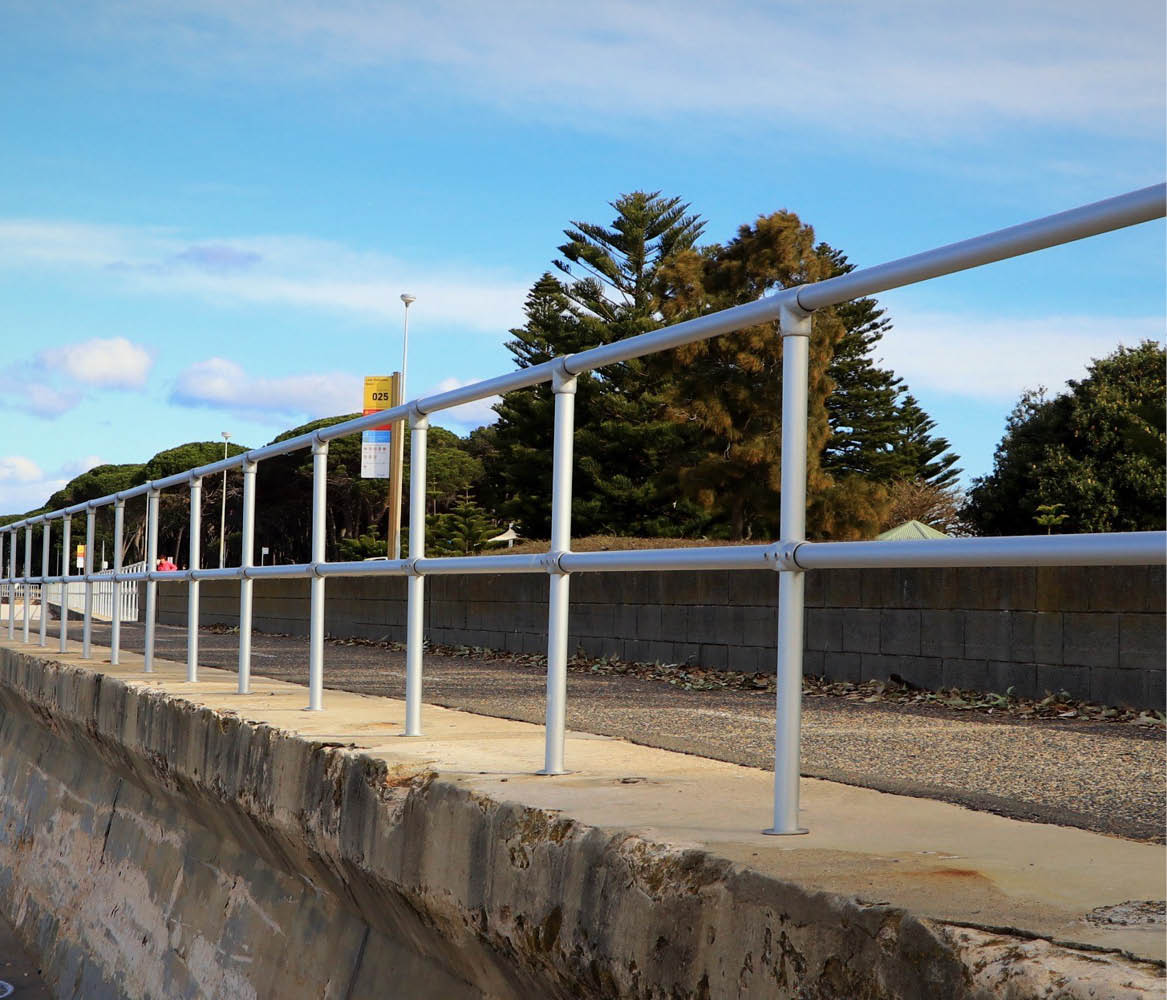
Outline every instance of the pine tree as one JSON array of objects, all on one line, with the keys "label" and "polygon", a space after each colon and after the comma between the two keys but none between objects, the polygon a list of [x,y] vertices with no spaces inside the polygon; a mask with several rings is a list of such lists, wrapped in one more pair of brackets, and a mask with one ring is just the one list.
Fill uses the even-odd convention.
[{"label": "pine tree", "polygon": [[481,507],[466,497],[448,513],[428,517],[428,539],[427,550],[436,555],[472,555],[480,553],[485,547],[489,538],[498,531]]},{"label": "pine tree", "polygon": [[[563,277],[545,273],[528,294],[525,326],[514,330],[507,346],[521,367],[650,331],[661,325],[658,271],[664,261],[695,244],[704,225],[679,198],[664,198],[657,192],[633,192],[611,203],[617,215],[609,227],[574,221],[555,265]],[[577,534],[604,532],[648,535],[677,534],[695,517],[691,506],[679,501],[676,488],[659,474],[682,441],[681,427],[666,419],[655,367],[644,360],[633,360],[579,376],[575,406],[575,472],[573,488],[573,531]],[[518,522],[527,537],[547,537],[550,526],[550,476],[553,403],[548,385],[508,394],[496,407],[499,417],[494,440],[497,458],[488,471],[490,493],[507,497],[500,512]]]},{"label": "pine tree", "polygon": [[898,430],[895,451],[902,464],[900,474],[901,478],[914,478],[945,488],[954,486],[962,470],[954,467],[958,457],[949,450],[949,442],[945,438],[931,436],[936,424],[920,407],[912,395],[906,393],[897,409],[900,423]]},{"label": "pine tree", "polygon": [[[897,404],[902,382],[894,373],[875,364],[872,353],[892,323],[875,299],[863,298],[837,306],[834,311],[845,330],[836,347],[828,371],[834,387],[826,402],[831,435],[824,449],[823,468],[833,475],[856,475],[886,484],[903,475],[904,470],[895,450],[901,422]],[[854,267],[843,253],[821,242],[815,250],[824,263],[825,279],[850,272]]]},{"label": "pine tree", "polygon": [[[671,353],[668,386],[669,414],[676,422],[696,425],[701,433],[690,460],[679,469],[679,480],[685,491],[711,512],[733,538],[777,535],[780,499],[782,339],[776,323],[770,323],[680,348]],[[813,230],[792,213],[780,212],[759,218],[753,226],[743,226],[730,244],[681,253],[662,271],[670,293],[664,312],[670,320],[680,320],[755,300],[768,292],[821,279],[827,263],[815,252]],[[843,538],[870,535],[877,531],[885,495],[879,488],[854,475],[838,481],[824,470],[820,456],[831,433],[826,402],[833,387],[827,372],[836,346],[846,332],[835,311],[828,309],[817,312],[812,323],[808,387],[808,530],[811,536]]]}]

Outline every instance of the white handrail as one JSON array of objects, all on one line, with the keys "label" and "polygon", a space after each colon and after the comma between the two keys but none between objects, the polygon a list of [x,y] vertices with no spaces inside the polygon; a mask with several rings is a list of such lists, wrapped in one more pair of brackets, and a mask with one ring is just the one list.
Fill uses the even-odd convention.
[{"label": "white handrail", "polygon": [[[88,657],[91,618],[112,617],[111,663],[118,663],[119,621],[137,619],[137,581],[147,582],[145,669],[153,668],[156,583],[185,583],[188,587],[188,680],[197,680],[198,581],[213,579],[241,580],[239,690],[246,691],[250,670],[251,580],[300,577],[311,581],[309,709],[322,709],[325,580],[330,577],[408,576],[406,735],[420,736],[423,577],[487,573],[546,573],[550,581],[548,632],[548,688],[544,774],[564,772],[568,583],[573,572],[771,568],[779,573],[778,691],[773,834],[798,834],[798,793],[804,571],[820,569],[975,566],[1121,565],[1167,564],[1167,532],[1147,532],[903,542],[806,542],[804,529],[807,428],[807,348],[815,309],[1157,219],[1167,214],[1167,185],[1161,184],[812,284],[784,289],[763,299],[402,404],[57,511],[43,513],[0,527],[0,574],[4,574],[4,544],[8,545],[7,579],[0,586],[8,600],[8,638],[15,638],[15,604],[24,604],[24,642],[30,641],[28,620],[33,597],[62,605],[61,645],[64,650],[67,609],[83,612],[83,655]],[[769,322],[778,322],[783,341],[781,537],[777,544],[583,553],[570,551],[571,472],[575,376],[590,370]],[[324,556],[327,442],[386,423],[411,420],[413,476],[425,468],[427,415],[470,402],[551,381],[555,399],[551,546],[547,554],[425,558],[425,520],[410,525],[411,559],[372,562],[326,562]],[[311,563],[254,567],[246,550],[240,567],[202,569],[198,533],[202,478],[231,468],[244,469],[243,538],[253,539],[255,511],[254,476],[258,461],[307,448],[313,451]],[[147,561],[100,572],[90,569],[95,510],[139,496],[148,497]],[[62,518],[66,552],[73,516],[86,514],[89,568],[77,576],[31,574],[32,529]],[[191,489],[190,570],[164,573],[156,569],[159,491],[184,486]],[[24,573],[16,572],[19,534],[24,533]]]}]

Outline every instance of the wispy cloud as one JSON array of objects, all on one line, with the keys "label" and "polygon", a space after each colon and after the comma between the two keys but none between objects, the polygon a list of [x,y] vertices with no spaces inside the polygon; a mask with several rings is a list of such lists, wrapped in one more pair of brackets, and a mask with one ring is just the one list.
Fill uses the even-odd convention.
[{"label": "wispy cloud", "polygon": [[271,377],[249,375],[238,363],[216,356],[190,366],[180,373],[170,397],[171,402],[181,406],[216,408],[254,417],[262,415],[273,419],[304,416],[314,418],[354,412],[360,409],[362,382],[357,376],[345,373],[312,374]]},{"label": "wispy cloud", "polygon": [[573,16],[554,3],[453,0],[427,5],[359,0],[194,0],[111,2],[87,28],[136,39],[138,49],[192,72],[253,76],[269,80],[363,72],[398,84],[408,78],[510,109],[561,114],[593,127],[631,117],[700,116],[712,122],[773,124],[810,121],[820,128],[918,136],[923,129],[945,136],[1001,121],[1057,124],[1109,133],[1160,127],[1164,105],[1163,8],[1159,0],[1133,0],[1104,6],[1082,0],[993,0],[943,4],[922,0],[877,5],[851,0],[827,3],[676,0],[672,4],[599,0]]},{"label": "wispy cloud", "polygon": [[[455,429],[466,431],[494,423],[498,416],[491,407],[500,400],[500,396],[491,396],[446,410],[438,411],[433,414],[433,421],[443,425],[454,425]],[[431,396],[457,389],[472,383],[474,379],[462,380],[447,377],[421,395]]]},{"label": "wispy cloud", "polygon": [[[277,422],[289,419],[316,418],[356,412],[360,409],[363,380],[357,375],[341,372],[266,377],[249,374],[241,365],[229,359],[214,357],[189,366],[179,374],[169,398],[171,403],[181,406],[225,410],[246,418]],[[494,422],[498,417],[491,408],[500,398],[493,396],[433,414],[435,422],[463,432]],[[431,396],[467,385],[474,381],[447,378],[415,395]]]},{"label": "wispy cloud", "polygon": [[1164,332],[1162,316],[1122,317],[1084,315],[1019,319],[897,309],[894,313],[894,329],[884,337],[877,349],[887,364],[911,386],[981,400],[1008,403],[1017,399],[1023,390],[1043,385],[1053,392],[1061,391],[1067,379],[1082,378],[1091,360],[1110,355],[1121,343],[1131,347],[1145,339],[1162,340]]},{"label": "wispy cloud", "polygon": [[98,456],[92,455],[70,463],[50,472],[46,472],[33,460],[21,455],[0,455],[0,514],[21,513],[42,506],[52,494],[64,487],[69,480],[101,464],[103,460]]},{"label": "wispy cloud", "polygon": [[417,267],[384,254],[360,251],[336,242],[297,236],[264,235],[189,239],[160,229],[84,224],[66,220],[0,219],[0,269],[82,269],[122,288],[142,294],[191,297],[218,302],[251,303],[349,313],[373,319],[401,321],[400,293],[408,289],[424,304],[428,318],[436,323],[449,322],[468,329],[501,333],[521,319],[527,279],[458,267]]},{"label": "wispy cloud", "polygon": [[31,359],[13,362],[0,370],[10,388],[0,399],[0,408],[28,413],[46,419],[56,418],[78,406],[92,390],[139,390],[145,387],[153,364],[153,357],[146,348],[124,337],[93,339],[44,350]]}]

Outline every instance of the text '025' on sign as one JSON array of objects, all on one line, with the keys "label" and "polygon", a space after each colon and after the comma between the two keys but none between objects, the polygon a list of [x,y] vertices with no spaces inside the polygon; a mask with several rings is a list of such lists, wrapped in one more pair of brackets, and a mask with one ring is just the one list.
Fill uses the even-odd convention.
[{"label": "text '025' on sign", "polygon": [[[389,478],[391,474],[393,454],[392,443],[392,424],[387,424],[362,432],[361,473],[362,478]],[[381,376],[366,376],[364,382],[363,414],[368,414],[387,409],[397,404],[399,389],[399,374]]]}]

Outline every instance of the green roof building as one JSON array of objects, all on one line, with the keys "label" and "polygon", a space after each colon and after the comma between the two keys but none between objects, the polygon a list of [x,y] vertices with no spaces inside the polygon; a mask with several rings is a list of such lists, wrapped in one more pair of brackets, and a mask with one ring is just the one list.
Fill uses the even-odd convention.
[{"label": "green roof building", "polygon": [[917,520],[911,520],[889,529],[877,536],[877,540],[887,540],[898,541],[948,538],[948,535]]}]

